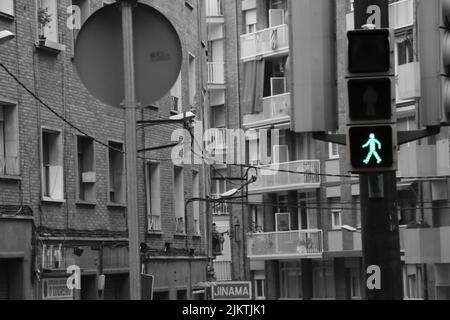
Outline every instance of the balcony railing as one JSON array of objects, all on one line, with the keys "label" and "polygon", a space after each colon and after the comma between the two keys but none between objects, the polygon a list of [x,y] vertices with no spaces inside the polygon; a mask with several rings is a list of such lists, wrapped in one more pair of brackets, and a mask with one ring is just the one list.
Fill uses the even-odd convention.
[{"label": "balcony railing", "polygon": [[287,52],[289,48],[289,34],[287,25],[280,25],[248,34],[241,35],[241,52],[242,50],[241,59],[244,60],[248,60],[260,55],[265,56],[269,56]]},{"label": "balcony railing", "polygon": [[313,188],[319,188],[321,183],[320,170],[320,160],[303,160],[294,162],[275,164],[259,167],[257,171],[257,180],[249,185],[248,192],[252,194],[302,189]]},{"label": "balcony railing", "polygon": [[420,66],[419,62],[414,62],[398,66],[398,81],[396,85],[397,95],[397,102],[402,102],[400,101],[415,99],[421,96],[420,79]]},{"label": "balcony railing", "polygon": [[[408,27],[414,25],[414,0],[404,0],[402,1],[395,2],[389,5],[389,13],[390,27],[396,29]],[[347,14],[347,30],[354,30],[354,12],[350,12],[352,13]]]},{"label": "balcony railing", "polygon": [[414,21],[414,0],[405,0],[396,2],[390,4],[389,9],[390,25],[396,29],[413,25]]},{"label": "balcony railing", "polygon": [[328,238],[328,252],[335,252],[354,251],[358,251],[362,250],[361,237],[361,232],[351,232],[344,230],[333,230],[327,232]]},{"label": "balcony railing", "polygon": [[431,176],[435,176],[437,172],[436,146],[430,145],[419,145],[413,141],[412,143],[404,145],[400,149],[398,154],[399,162],[399,168],[397,176],[400,177],[410,177]]},{"label": "balcony railing", "polygon": [[208,65],[208,83],[210,84],[214,84],[218,85],[222,84],[222,86],[225,82],[224,71],[224,63],[222,62],[210,62],[206,65]]},{"label": "balcony railing", "polygon": [[[225,215],[229,214],[228,208],[228,204],[224,202],[214,202],[213,200],[212,205],[212,214],[215,215]],[[212,195],[212,199],[220,199],[221,196],[217,194],[213,194],[215,195]]]},{"label": "balcony railing", "polygon": [[281,122],[290,121],[291,107],[291,93],[286,93],[284,94],[263,98],[263,112],[256,114],[245,115],[243,121],[244,126],[247,127],[265,126],[266,125],[273,124]]},{"label": "balcony railing", "polygon": [[213,261],[213,265],[216,279],[218,281],[228,281],[232,280],[231,273],[231,261],[215,261],[217,260]]},{"label": "balcony railing", "polygon": [[303,257],[310,257],[321,256],[323,252],[323,239],[321,230],[300,230],[296,231],[280,232],[252,234],[247,236],[248,257],[251,259],[260,260],[293,259]]},{"label": "balcony railing", "polygon": [[221,4],[221,0],[206,0],[206,16],[209,17],[221,17],[222,15]]}]

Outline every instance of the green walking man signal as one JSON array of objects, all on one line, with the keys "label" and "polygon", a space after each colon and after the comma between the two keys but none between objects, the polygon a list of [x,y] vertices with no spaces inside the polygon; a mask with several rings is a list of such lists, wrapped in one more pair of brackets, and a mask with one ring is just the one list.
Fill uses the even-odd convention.
[{"label": "green walking man signal", "polygon": [[380,141],[376,139],[375,133],[374,135],[372,132],[369,136],[369,140],[361,147],[365,150],[368,146],[369,148],[369,152],[366,158],[363,162],[367,165],[368,165],[372,157],[375,157],[377,164],[381,164],[382,160],[377,151],[377,146],[380,151],[382,147],[382,146]]}]

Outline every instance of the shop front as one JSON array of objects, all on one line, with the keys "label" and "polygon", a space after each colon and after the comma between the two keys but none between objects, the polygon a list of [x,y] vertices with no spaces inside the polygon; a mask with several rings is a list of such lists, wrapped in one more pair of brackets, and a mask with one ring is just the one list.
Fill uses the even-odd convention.
[{"label": "shop front", "polygon": [[0,300],[27,300],[32,298],[31,277],[32,245],[32,231],[33,221],[32,217],[10,217],[0,216]]},{"label": "shop front", "polygon": [[38,275],[36,279],[36,288],[35,292],[37,299],[48,300],[124,300],[129,299],[128,264],[128,248],[126,243],[114,243],[110,245],[100,244],[91,244],[69,241],[62,242],[56,240],[42,242],[38,249],[37,264]]}]

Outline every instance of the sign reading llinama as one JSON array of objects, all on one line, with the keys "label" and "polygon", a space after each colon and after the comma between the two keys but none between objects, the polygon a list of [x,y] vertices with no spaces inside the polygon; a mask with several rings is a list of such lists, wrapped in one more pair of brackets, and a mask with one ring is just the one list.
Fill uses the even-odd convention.
[{"label": "sign reading llinama", "polygon": [[251,282],[217,282],[213,283],[212,290],[212,300],[251,300],[252,293],[251,288]]}]

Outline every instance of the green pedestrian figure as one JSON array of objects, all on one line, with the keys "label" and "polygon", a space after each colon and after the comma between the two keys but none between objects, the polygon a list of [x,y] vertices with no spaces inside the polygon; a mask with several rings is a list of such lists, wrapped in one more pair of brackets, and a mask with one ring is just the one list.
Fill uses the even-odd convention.
[{"label": "green pedestrian figure", "polygon": [[369,137],[369,139],[366,144],[361,147],[364,149],[368,147],[369,147],[370,152],[368,154],[366,158],[363,162],[367,165],[370,161],[372,157],[375,157],[377,164],[381,164],[382,160],[377,151],[377,146],[380,151],[382,146],[381,142],[376,139],[375,134],[371,133]]}]

